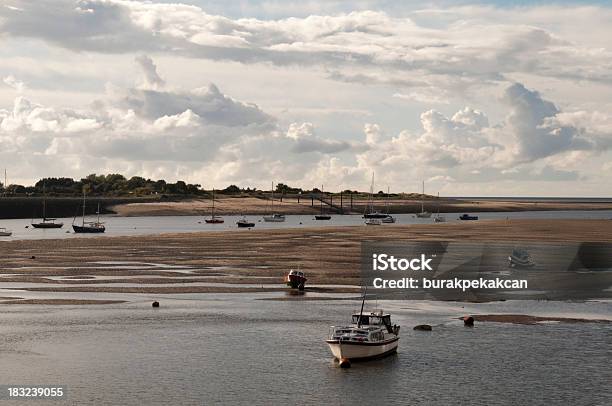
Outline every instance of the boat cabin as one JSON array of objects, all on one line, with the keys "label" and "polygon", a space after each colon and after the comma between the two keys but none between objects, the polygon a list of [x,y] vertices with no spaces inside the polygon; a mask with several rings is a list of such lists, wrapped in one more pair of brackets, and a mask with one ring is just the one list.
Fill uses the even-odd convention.
[{"label": "boat cabin", "polygon": [[373,313],[365,313],[361,314],[357,313],[352,315],[352,323],[362,326],[366,326],[370,325],[379,326],[383,325],[386,326],[391,326],[391,318],[390,314],[384,314],[381,312],[377,313],[371,312]]},{"label": "boat cabin", "polygon": [[305,276],[304,272],[297,270],[291,270],[289,273],[289,275],[293,275],[304,278]]}]

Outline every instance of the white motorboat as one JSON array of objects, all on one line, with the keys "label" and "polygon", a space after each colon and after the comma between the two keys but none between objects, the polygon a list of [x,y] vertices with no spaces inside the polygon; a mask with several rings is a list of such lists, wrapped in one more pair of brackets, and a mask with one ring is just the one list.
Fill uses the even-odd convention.
[{"label": "white motorboat", "polygon": [[396,218],[390,215],[388,215],[388,216],[382,219],[382,223],[394,223],[396,222]]},{"label": "white motorboat", "polygon": [[378,218],[369,218],[364,221],[365,226],[366,225],[382,225],[382,220]]},{"label": "white motorboat", "polygon": [[265,222],[284,222],[286,218],[285,219],[285,215],[279,214],[272,214],[270,215],[264,216],[263,218]]},{"label": "white motorboat", "polygon": [[326,341],[334,357],[339,360],[341,367],[349,367],[351,361],[380,358],[396,352],[399,344],[399,333],[400,327],[397,325],[392,325],[390,314],[386,314],[381,310],[368,313],[364,313],[362,303],[362,311],[352,315],[352,324],[347,326],[331,326],[329,336]]},{"label": "white motorboat", "polygon": [[0,237],[7,237],[12,235],[12,231],[5,228],[0,228]]}]

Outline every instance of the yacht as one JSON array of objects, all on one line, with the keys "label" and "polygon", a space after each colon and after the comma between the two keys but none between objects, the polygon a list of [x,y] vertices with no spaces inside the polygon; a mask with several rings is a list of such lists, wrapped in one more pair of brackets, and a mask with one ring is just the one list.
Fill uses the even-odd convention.
[{"label": "yacht", "polygon": [[212,205],[211,216],[204,221],[208,224],[220,224],[224,223],[224,221],[223,217],[215,215],[215,191],[213,188],[212,195]]},{"label": "yacht", "polygon": [[467,214],[464,214],[459,217],[459,220],[469,221],[472,220],[477,220],[480,218],[477,216],[475,216]]},{"label": "yacht", "polygon": [[286,215],[273,213],[274,199],[274,183],[272,183],[271,205],[272,213],[273,214],[263,216],[263,220],[266,222],[284,222],[285,220],[285,216]]},{"label": "yacht", "polygon": [[382,219],[388,217],[388,213],[383,213],[374,209],[374,173],[372,173],[372,179],[370,191],[370,198],[368,204],[364,213],[363,218],[368,219]]},{"label": "yacht", "polygon": [[315,216],[315,220],[331,220],[331,215],[327,214],[324,213],[323,204],[323,187],[322,185],[320,196],[319,198],[320,202],[320,214],[316,215]]},{"label": "yacht", "polygon": [[285,278],[286,285],[294,289],[304,290],[307,279],[303,271],[297,270],[291,270]]},{"label": "yacht", "polygon": [[43,210],[42,215],[43,213],[42,221],[38,222],[31,221],[32,228],[43,229],[49,229],[62,228],[64,223],[59,222],[55,223],[56,219],[54,218],[47,218],[46,215],[47,214],[46,209],[46,189],[43,183]]},{"label": "yacht", "polygon": [[380,222],[384,223],[391,224],[396,222],[396,218],[390,215],[386,215],[388,216],[380,220],[382,221]]},{"label": "yacht", "polygon": [[81,225],[75,224],[76,218],[73,221],[72,227],[75,233],[104,233],[106,229],[104,223],[100,222],[100,206],[98,203],[97,216],[97,220],[93,221],[85,222],[85,192],[83,195],[82,216],[82,220]]},{"label": "yacht", "polygon": [[361,313],[356,313],[352,315],[351,325],[336,326],[332,326],[326,341],[333,355],[340,363],[340,367],[349,367],[351,361],[379,358],[396,352],[399,344],[399,334],[400,326],[391,324],[391,315],[380,310],[367,313],[363,313],[363,302]]},{"label": "yacht", "polygon": [[0,228],[0,237],[8,237],[12,235],[12,231],[5,228]]},{"label": "yacht", "polygon": [[424,191],[424,181],[423,181],[422,185],[422,189],[421,208],[421,212],[415,214],[417,218],[430,218],[432,214],[433,213],[424,210],[424,203],[423,199],[425,194]]}]

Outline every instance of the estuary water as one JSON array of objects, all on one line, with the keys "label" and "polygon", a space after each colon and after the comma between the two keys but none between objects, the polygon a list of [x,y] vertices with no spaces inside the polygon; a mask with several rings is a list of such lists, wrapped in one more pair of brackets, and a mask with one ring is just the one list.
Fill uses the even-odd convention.
[{"label": "estuary water", "polygon": [[[72,218],[59,219],[56,221],[65,223],[62,229],[52,229],[44,230],[31,228],[30,219],[0,220],[0,226],[10,229],[14,234],[10,237],[0,237],[0,241],[10,240],[37,239],[55,239],[79,237],[124,236],[209,231],[224,231],[233,230],[237,232],[249,232],[249,229],[237,229],[236,222],[242,217],[238,216],[224,216],[225,223],[221,224],[206,224],[203,216],[164,216],[130,217],[102,216],[106,226],[106,232],[102,234],[75,234],[72,230]],[[612,210],[596,211],[535,211],[513,212],[473,212],[469,214],[478,215],[480,220],[497,219],[590,219],[612,220]],[[255,229],[286,228],[297,228],[319,226],[365,226],[361,215],[332,215],[332,219],[328,221],[316,221],[312,215],[287,215],[284,223],[268,223],[263,221],[261,215],[246,217],[255,223]],[[425,219],[416,218],[413,214],[399,214],[394,216],[397,220],[395,225],[410,224],[433,224],[433,218]],[[456,222],[462,213],[442,213],[448,222]],[[384,224],[385,228],[394,224]]]},{"label": "estuary water", "polygon": [[[134,294],[129,296],[130,303],[104,306],[3,306],[0,316],[0,382],[4,384],[65,385],[68,395],[64,402],[36,401],[16,401],[11,404],[130,405],[272,404],[416,404],[439,405],[464,404],[497,405],[609,405],[612,399],[611,372],[612,325],[591,323],[523,325],[478,322],[474,328],[466,328],[456,317],[466,314],[507,313],[612,319],[612,302],[571,303],[530,301],[478,304],[396,301],[376,303],[392,313],[395,322],[402,326],[399,353],[384,359],[354,364],[350,369],[340,369],[332,359],[324,340],[330,325],[346,322],[352,312],[358,309],[359,301],[276,301],[259,299],[282,298],[284,294],[196,294],[155,296]],[[431,332],[412,331],[412,326],[423,323],[434,325]],[[152,299],[160,299],[161,307],[155,310],[149,306]]]}]

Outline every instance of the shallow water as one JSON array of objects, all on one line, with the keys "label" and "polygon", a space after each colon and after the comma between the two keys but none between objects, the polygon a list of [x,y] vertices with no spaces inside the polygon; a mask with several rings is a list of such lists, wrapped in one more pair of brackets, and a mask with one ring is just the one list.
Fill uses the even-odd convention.
[{"label": "shallow water", "polygon": [[[249,232],[249,229],[237,229],[235,222],[242,217],[236,216],[224,216],[225,224],[205,224],[203,216],[168,216],[146,217],[124,217],[104,216],[103,220],[106,225],[106,232],[102,234],[76,234],[71,231],[72,218],[57,220],[64,223],[63,229],[52,229],[44,230],[31,228],[29,219],[7,220],[0,220],[0,227],[5,227],[13,231],[13,235],[9,237],[0,237],[0,241],[30,239],[86,238],[108,236],[148,235],[152,234],[232,230],[238,232]],[[493,219],[612,219],[612,210],[600,211],[540,211],[471,213],[479,216],[482,220]],[[312,215],[287,215],[285,223],[267,223],[261,220],[261,216],[247,216],[256,223],[255,229],[296,228],[319,226],[364,226],[362,215],[333,215],[331,221],[316,221]],[[397,219],[395,225],[408,224],[433,224],[433,218],[427,219],[420,219],[411,214],[394,215]],[[456,222],[462,213],[443,213],[448,222]],[[385,224],[384,227],[392,227],[394,224]]]},{"label": "shallow water", "polygon": [[[466,328],[455,318],[467,313],[524,312],[541,315],[577,315],[612,318],[612,303],[513,302],[476,304],[426,302],[378,302],[393,313],[394,321],[402,325],[399,354],[378,361],[355,363],[348,371],[338,368],[323,341],[330,325],[343,322],[360,304],[356,301],[262,301],[263,294],[241,295],[164,295],[159,309],[152,309],[148,301],[99,307],[79,307],[5,306],[0,314],[0,356],[2,363],[0,382],[14,384],[55,384],[68,386],[68,404],[114,405],[323,403],[328,404],[444,404],[531,405],[567,404],[576,405],[610,404],[610,353],[612,326],[601,324],[552,324],[529,326],[479,322],[474,328]],[[410,327],[422,323],[433,324],[433,332],[415,332]]]}]

